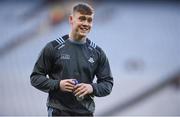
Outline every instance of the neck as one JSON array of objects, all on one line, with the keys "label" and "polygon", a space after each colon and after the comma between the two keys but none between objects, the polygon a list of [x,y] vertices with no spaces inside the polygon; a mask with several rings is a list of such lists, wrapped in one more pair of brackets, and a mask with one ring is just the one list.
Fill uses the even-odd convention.
[{"label": "neck", "polygon": [[74,41],[81,42],[85,42],[86,41],[86,37],[82,36],[80,36],[74,35],[71,31],[69,34],[69,38]]}]

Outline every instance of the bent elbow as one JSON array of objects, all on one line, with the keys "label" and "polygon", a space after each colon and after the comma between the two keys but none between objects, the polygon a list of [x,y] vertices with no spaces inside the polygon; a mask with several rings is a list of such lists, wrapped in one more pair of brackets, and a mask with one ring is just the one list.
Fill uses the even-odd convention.
[{"label": "bent elbow", "polygon": [[31,75],[30,78],[30,82],[33,87],[36,87],[37,85],[35,76]]}]

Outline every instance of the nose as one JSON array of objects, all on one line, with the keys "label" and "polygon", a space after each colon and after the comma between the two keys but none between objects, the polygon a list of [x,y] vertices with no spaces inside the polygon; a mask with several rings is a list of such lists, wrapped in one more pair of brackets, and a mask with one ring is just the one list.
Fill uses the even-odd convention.
[{"label": "nose", "polygon": [[90,25],[88,21],[86,19],[83,23],[84,26],[89,26]]}]

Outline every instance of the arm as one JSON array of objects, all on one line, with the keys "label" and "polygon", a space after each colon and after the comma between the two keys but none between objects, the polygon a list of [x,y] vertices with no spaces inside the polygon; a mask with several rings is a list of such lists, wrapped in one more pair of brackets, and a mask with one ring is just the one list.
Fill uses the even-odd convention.
[{"label": "arm", "polygon": [[33,86],[40,90],[45,92],[49,92],[51,90],[55,90],[59,89],[59,84],[60,80],[56,80],[47,78],[47,76],[50,72],[51,73],[52,68],[53,64],[54,49],[51,43],[48,43],[44,48],[40,54],[40,55],[37,60],[34,67],[32,74],[31,73],[30,78],[32,86]]},{"label": "arm", "polygon": [[93,94],[96,96],[100,97],[108,95],[111,93],[113,85],[113,78],[111,72],[109,63],[107,58],[104,52],[101,49],[100,53],[100,56],[97,71],[96,69],[97,83],[93,83],[91,84],[93,88]]}]

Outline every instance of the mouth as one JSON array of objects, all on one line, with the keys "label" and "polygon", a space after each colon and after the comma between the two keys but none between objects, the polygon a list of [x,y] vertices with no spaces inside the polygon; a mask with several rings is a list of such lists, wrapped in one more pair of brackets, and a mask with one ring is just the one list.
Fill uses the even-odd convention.
[{"label": "mouth", "polygon": [[80,27],[80,30],[83,32],[89,32],[89,28],[87,27]]}]

